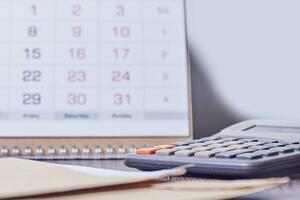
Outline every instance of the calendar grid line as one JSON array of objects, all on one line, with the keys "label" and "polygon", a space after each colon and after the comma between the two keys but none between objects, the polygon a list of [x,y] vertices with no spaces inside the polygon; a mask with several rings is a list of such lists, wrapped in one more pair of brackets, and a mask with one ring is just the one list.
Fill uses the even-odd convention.
[{"label": "calendar grid line", "polygon": [[[9,19],[10,24],[9,27],[10,36],[9,37],[10,44],[9,53],[10,58],[9,60],[9,64],[11,67],[12,63],[12,44],[11,46],[12,42],[12,16],[13,14],[12,3],[10,0],[9,8],[10,12]],[[9,92],[11,89],[11,80],[10,75],[12,70],[11,69],[10,67],[8,70],[8,81],[7,85],[8,83],[7,92],[7,113],[9,113],[11,112],[11,94],[10,96]],[[8,118],[10,118],[9,114],[8,114]]]}]

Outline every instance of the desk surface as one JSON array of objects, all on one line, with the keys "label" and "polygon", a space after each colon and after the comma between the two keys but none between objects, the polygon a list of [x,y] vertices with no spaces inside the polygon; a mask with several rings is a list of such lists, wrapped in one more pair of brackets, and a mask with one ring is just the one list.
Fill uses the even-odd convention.
[{"label": "desk surface", "polygon": [[[300,179],[298,180],[293,180],[290,184],[277,187],[273,189],[258,193],[243,197],[238,199],[245,200],[250,200],[248,199],[255,200],[283,200],[281,199],[290,200],[298,200],[300,196]],[[51,161],[54,163],[64,164],[77,165],[100,168],[109,169],[113,169],[127,171],[135,171],[135,169],[130,168],[126,167],[123,163],[123,161],[115,160],[90,161],[86,160],[84,161]]]}]

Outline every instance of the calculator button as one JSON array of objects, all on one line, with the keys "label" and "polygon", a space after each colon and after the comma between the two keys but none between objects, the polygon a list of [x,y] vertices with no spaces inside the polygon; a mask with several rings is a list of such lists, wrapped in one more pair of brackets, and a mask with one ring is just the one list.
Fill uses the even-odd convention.
[{"label": "calculator button", "polygon": [[246,143],[242,141],[227,141],[229,142],[225,142],[222,144],[230,145],[234,145]]},{"label": "calculator button", "polygon": [[159,146],[154,146],[154,148],[165,149],[170,149],[176,147],[173,145],[157,145]]},{"label": "calculator button", "polygon": [[250,142],[244,143],[252,146],[263,145],[267,143],[268,142],[263,142],[259,141],[257,142]]},{"label": "calculator button", "polygon": [[240,154],[253,152],[255,150],[247,149],[237,149],[239,150],[234,150],[230,151],[217,154],[216,155],[215,157],[218,158],[232,158]]},{"label": "calculator button", "polygon": [[247,148],[252,145],[244,144],[237,144],[235,145],[231,145],[229,146],[236,149],[240,149]]},{"label": "calculator button", "polygon": [[209,140],[218,140],[222,138],[219,136],[210,136],[209,138],[208,136]]},{"label": "calculator button", "polygon": [[203,143],[193,143],[195,144],[191,144],[188,146],[193,148],[194,147],[201,147],[208,146]]},{"label": "calculator button", "polygon": [[263,144],[265,145],[261,145],[262,149],[269,149],[275,147],[277,147],[273,144]]},{"label": "calculator button", "polygon": [[240,154],[235,157],[238,159],[257,159],[262,158],[262,154],[252,153],[243,153],[245,154]]},{"label": "calculator button", "polygon": [[284,147],[288,148],[292,148],[298,150],[300,150],[300,145],[298,144],[291,144]]},{"label": "calculator button", "polygon": [[259,139],[259,142],[272,143],[277,143],[278,141],[277,140],[269,139]]},{"label": "calculator button", "polygon": [[238,140],[241,140],[239,141],[250,142],[256,142],[259,140],[255,138],[243,138]]},{"label": "calculator button", "polygon": [[274,147],[282,147],[287,145],[287,143],[273,143],[269,144],[265,144],[268,145],[272,145]]},{"label": "calculator button", "polygon": [[209,140],[211,141],[207,141],[201,144],[208,146],[206,145],[217,144],[222,143],[225,141],[221,140]]},{"label": "calculator button", "polygon": [[221,144],[213,144],[208,146],[208,147],[219,148],[226,147],[230,145],[223,143],[219,143]]},{"label": "calculator button", "polygon": [[182,146],[191,144],[191,142],[174,142],[176,143],[171,143],[171,145],[178,146]]},{"label": "calculator button", "polygon": [[264,156],[274,156],[279,154],[279,151],[275,150],[260,150],[262,151],[257,151],[254,153],[260,154]]},{"label": "calculator button", "polygon": [[177,146],[172,149],[179,150],[189,150],[193,148],[194,147],[188,146]]},{"label": "calculator button", "polygon": [[136,154],[143,155],[148,155],[155,154],[156,151],[160,149],[158,148],[141,148],[136,150]]},{"label": "calculator button", "polygon": [[299,144],[299,142],[295,142],[297,141],[293,142],[288,143],[290,144]]},{"label": "calculator button", "polygon": [[192,150],[197,151],[208,151],[214,149],[214,147],[209,146],[205,146],[203,147],[196,147],[192,148]]},{"label": "calculator button", "polygon": [[217,148],[219,149],[214,149],[210,151],[203,151],[197,152],[195,153],[195,157],[202,158],[204,158],[213,157],[215,154],[227,151],[227,149],[225,148]]},{"label": "calculator button", "polygon": [[276,148],[272,148],[271,150],[275,150],[280,152],[281,153],[287,153],[294,152],[294,148],[286,147],[274,147]]},{"label": "calculator button", "polygon": [[175,152],[180,150],[174,149],[162,149],[155,152],[156,155],[165,156],[174,155]]},{"label": "calculator button", "polygon": [[187,157],[192,156],[198,151],[192,150],[179,150],[181,151],[176,151],[174,155],[180,157]]},{"label": "calculator button", "polygon": [[231,137],[226,136],[222,137],[223,140],[230,141],[235,141],[239,139],[240,138]]},{"label": "calculator button", "polygon": [[200,139],[194,140],[191,142],[196,143],[200,143],[211,140],[208,138],[202,138]]}]

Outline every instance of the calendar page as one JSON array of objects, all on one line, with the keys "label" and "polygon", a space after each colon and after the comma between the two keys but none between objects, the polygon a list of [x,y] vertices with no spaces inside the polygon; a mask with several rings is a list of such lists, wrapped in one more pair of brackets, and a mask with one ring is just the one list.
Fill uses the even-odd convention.
[{"label": "calendar page", "polygon": [[185,19],[185,0],[4,0],[0,0],[0,126],[0,137],[108,137],[189,136],[190,130],[189,87]]}]

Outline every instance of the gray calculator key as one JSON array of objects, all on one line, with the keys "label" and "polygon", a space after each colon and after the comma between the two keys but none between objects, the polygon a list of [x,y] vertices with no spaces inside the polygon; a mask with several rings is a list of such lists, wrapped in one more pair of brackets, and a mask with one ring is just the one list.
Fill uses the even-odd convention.
[{"label": "gray calculator key", "polygon": [[225,142],[222,144],[230,145],[234,145],[246,143],[242,141],[227,141],[229,142]]},{"label": "gray calculator key", "polygon": [[272,139],[259,139],[260,142],[272,143],[276,143],[279,141]]},{"label": "gray calculator key", "polygon": [[239,139],[240,138],[233,137],[226,136],[222,137],[223,140],[230,141],[235,141]]},{"label": "gray calculator key", "polygon": [[260,154],[257,154],[256,152],[254,153],[248,153],[240,154],[235,157],[238,159],[258,159],[264,157]]},{"label": "gray calculator key", "polygon": [[196,143],[202,143],[206,141],[209,141],[211,139],[207,138],[202,138],[200,139],[194,140],[191,142]]},{"label": "gray calculator key", "polygon": [[179,150],[181,151],[176,151],[174,155],[180,157],[185,157],[194,156],[195,152],[198,152],[194,150]]},{"label": "gray calculator key", "polygon": [[259,140],[255,138],[243,138],[241,139],[240,140],[240,141],[249,142],[256,142]]},{"label": "gray calculator key", "polygon": [[195,144],[191,144],[188,146],[193,148],[196,147],[200,147],[209,146],[203,143],[193,143]]},{"label": "gray calculator key", "polygon": [[177,146],[172,149],[179,150],[189,150],[193,148],[189,146]]},{"label": "gray calculator key", "polygon": [[300,145],[298,144],[291,144],[284,147],[289,148],[294,148],[296,150],[300,150]]},{"label": "gray calculator key", "polygon": [[171,145],[177,146],[181,146],[188,145],[192,142],[177,142],[175,143],[171,143]]},{"label": "gray calculator key", "polygon": [[256,146],[250,146],[249,149],[258,150],[264,150],[272,148],[272,146],[258,145]]},{"label": "gray calculator key", "polygon": [[222,138],[219,136],[210,136],[209,138],[208,136],[209,140],[218,140]]},{"label": "gray calculator key", "polygon": [[248,144],[252,146],[262,145],[266,144],[266,142],[262,142],[258,141],[259,142],[248,142],[244,144]]},{"label": "gray calculator key", "polygon": [[253,152],[255,150],[247,149],[237,149],[239,150],[234,150],[226,152],[216,154],[215,157],[218,158],[232,158],[240,154]]},{"label": "gray calculator key", "polygon": [[275,147],[282,147],[287,145],[287,143],[283,143],[279,142],[280,143],[272,143],[268,145],[273,145]]},{"label": "gray calculator key", "polygon": [[262,151],[257,151],[254,153],[259,154],[260,154],[264,156],[274,156],[279,154],[279,151],[275,150],[260,150]]},{"label": "gray calculator key", "polygon": [[289,144],[300,144],[300,143],[296,141],[294,142],[289,142]]},{"label": "gray calculator key", "polygon": [[173,155],[176,151],[180,151],[179,150],[173,149],[162,149],[155,152],[156,155],[165,156]]},{"label": "gray calculator key", "polygon": [[264,149],[269,149],[274,147],[278,147],[275,145],[274,144],[276,143],[271,144],[273,143],[269,144],[265,144],[261,146],[263,150]]},{"label": "gray calculator key", "polygon": [[192,148],[192,150],[197,151],[206,151],[214,149],[214,147],[210,146],[204,146],[202,147],[196,147]]},{"label": "gray calculator key", "polygon": [[281,153],[287,153],[294,152],[294,148],[286,147],[274,147],[276,148],[272,148],[271,150],[275,150],[280,152]]},{"label": "gray calculator key", "polygon": [[204,151],[196,152],[194,156],[200,158],[204,158],[213,157],[215,154],[227,151],[229,150],[226,148],[217,148],[219,149],[215,149],[208,151]]}]

